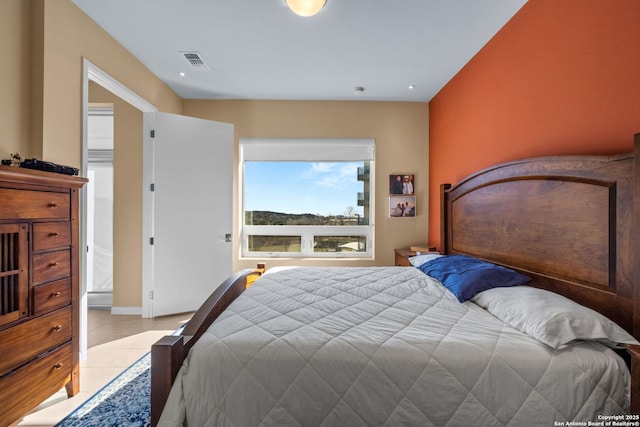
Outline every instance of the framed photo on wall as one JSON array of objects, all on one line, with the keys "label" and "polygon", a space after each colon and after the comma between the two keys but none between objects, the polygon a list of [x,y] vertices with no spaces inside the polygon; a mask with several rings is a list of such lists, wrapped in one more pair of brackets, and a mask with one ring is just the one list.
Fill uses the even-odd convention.
[{"label": "framed photo on wall", "polygon": [[415,195],[415,187],[414,174],[405,173],[407,174],[393,174],[389,176],[389,194],[392,195],[400,194],[407,195]]},{"label": "framed photo on wall", "polygon": [[389,195],[389,217],[416,217],[416,196],[398,195]]}]

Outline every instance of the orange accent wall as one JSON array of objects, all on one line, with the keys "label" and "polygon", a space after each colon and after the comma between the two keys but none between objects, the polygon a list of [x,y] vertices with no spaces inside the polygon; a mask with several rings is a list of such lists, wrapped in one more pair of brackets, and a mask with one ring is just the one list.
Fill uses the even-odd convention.
[{"label": "orange accent wall", "polygon": [[564,154],[608,154],[633,151],[633,134],[640,132],[640,0],[530,0],[494,37],[430,102],[430,150],[429,243],[440,248],[440,183],[454,184],[471,173],[497,163],[528,157]]}]

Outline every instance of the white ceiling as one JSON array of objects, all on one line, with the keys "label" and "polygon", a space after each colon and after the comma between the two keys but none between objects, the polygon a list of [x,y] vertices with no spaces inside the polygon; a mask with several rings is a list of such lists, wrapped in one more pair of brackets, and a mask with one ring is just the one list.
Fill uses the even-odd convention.
[{"label": "white ceiling", "polygon": [[[522,6],[527,0],[328,0],[324,9],[314,17],[304,18],[293,14],[281,0],[71,0],[183,99],[359,100],[428,102],[493,36]],[[179,52],[197,51],[210,70],[193,69]],[[356,86],[365,87],[364,93],[353,91]]]}]

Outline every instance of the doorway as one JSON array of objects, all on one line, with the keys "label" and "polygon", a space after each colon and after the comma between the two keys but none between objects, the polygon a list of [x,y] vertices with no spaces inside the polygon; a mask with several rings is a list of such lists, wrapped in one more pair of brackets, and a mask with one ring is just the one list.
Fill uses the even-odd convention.
[{"label": "doorway", "polygon": [[[114,197],[113,242],[113,297],[112,314],[130,314],[148,317],[170,314],[170,310],[194,311],[217,285],[229,276],[232,270],[232,199],[234,130],[231,124],[159,112],[143,99],[85,60],[84,110],[82,174],[89,175],[88,119],[89,115],[89,80],[93,94],[101,90],[114,107],[113,122],[114,133],[113,164]],[[87,253],[83,251],[81,305],[81,338],[83,323],[86,329],[87,291]],[[82,244],[87,245],[88,203],[85,192],[82,207]],[[176,271],[186,271],[193,273],[187,278],[182,275],[161,288],[160,283]],[[183,295],[190,295],[189,305],[182,306],[176,303]],[[168,302],[169,311],[159,309],[162,298]],[[176,231],[191,229],[191,233],[178,233],[177,240],[171,240]],[[189,255],[176,267],[176,260],[185,254]],[[156,269],[164,265],[171,266],[169,272]]]},{"label": "doorway", "polygon": [[[124,102],[134,109],[143,113],[156,112],[157,108],[127,88],[84,57],[83,62],[82,103],[82,118],[83,122],[82,129],[81,172],[82,176],[89,176],[89,146],[88,142],[89,102],[90,87],[100,87]],[[80,353],[81,360],[86,360],[87,350],[87,338],[88,330],[87,326],[88,312],[88,292],[89,284],[87,275],[88,269],[88,250],[81,250],[80,301]],[[85,186],[81,193],[80,214],[81,218],[80,247],[88,248],[88,196],[87,191],[89,186]],[[113,269],[114,283],[117,282],[117,267]],[[141,314],[139,306],[136,313],[126,312],[117,314]],[[141,237],[132,236],[133,241],[142,241]],[[113,172],[113,182],[118,179],[117,172]],[[116,296],[112,296],[112,312]],[[149,317],[144,315],[144,301],[143,299],[142,317]],[[139,144],[142,144],[142,132],[140,132]],[[114,129],[116,126],[116,115],[114,111]]]},{"label": "doorway", "polygon": [[87,128],[88,136],[88,165],[87,176],[90,180],[87,184],[87,267],[86,272],[88,309],[111,309],[113,304],[113,210],[114,200],[113,163],[114,141],[114,112],[113,107],[89,107]]}]

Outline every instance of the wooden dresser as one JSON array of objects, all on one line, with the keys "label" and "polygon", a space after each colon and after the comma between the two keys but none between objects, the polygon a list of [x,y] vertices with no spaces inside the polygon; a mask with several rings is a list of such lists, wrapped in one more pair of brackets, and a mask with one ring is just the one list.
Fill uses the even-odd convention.
[{"label": "wooden dresser", "polygon": [[79,191],[87,180],[83,178],[14,167],[0,166],[0,415],[0,425],[7,425],[19,419],[65,385],[68,397],[79,392],[79,218]]}]

